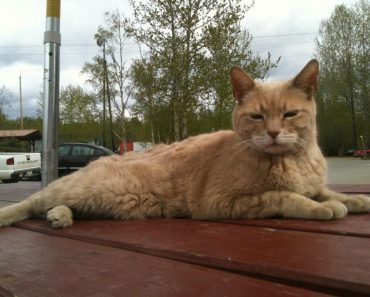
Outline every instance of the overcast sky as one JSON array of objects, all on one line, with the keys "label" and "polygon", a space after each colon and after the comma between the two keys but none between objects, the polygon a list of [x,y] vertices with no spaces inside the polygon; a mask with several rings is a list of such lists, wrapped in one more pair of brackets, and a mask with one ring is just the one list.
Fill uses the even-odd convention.
[{"label": "overcast sky", "polygon": [[[353,5],[356,0],[255,0],[255,5],[247,14],[245,18],[245,26],[253,36],[253,49],[264,57],[267,52],[271,52],[273,58],[282,57],[279,67],[270,73],[270,79],[285,79],[294,75],[314,56],[314,41],[321,21],[330,17],[336,5],[340,4]],[[14,97],[10,99],[11,106],[6,109],[6,113],[12,118],[19,117],[19,76],[22,75],[22,90],[24,115],[35,116],[37,107],[37,100],[43,85],[43,69],[44,65],[43,50],[43,35],[45,27],[46,0],[0,0],[1,7],[0,14],[0,87],[4,86],[12,92]],[[99,25],[103,24],[103,12],[117,9],[129,16],[131,11],[127,0],[61,0],[61,31],[62,37],[60,86],[65,86],[69,84],[86,86],[85,79],[80,73],[84,63],[100,52],[93,38]],[[125,50],[127,60],[137,57],[138,53],[134,45],[128,44]]]}]

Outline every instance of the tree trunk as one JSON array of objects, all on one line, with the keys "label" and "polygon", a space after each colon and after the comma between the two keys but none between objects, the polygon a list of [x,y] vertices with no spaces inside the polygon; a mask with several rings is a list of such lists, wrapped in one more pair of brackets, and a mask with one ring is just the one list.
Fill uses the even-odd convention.
[{"label": "tree trunk", "polygon": [[188,136],[188,122],[186,109],[183,115],[182,124],[183,124],[182,129],[182,138],[187,138]]},{"label": "tree trunk", "polygon": [[351,56],[352,55],[348,54],[348,80],[349,92],[350,110],[351,114],[352,134],[352,145],[353,149],[357,149],[358,148],[357,143],[357,128],[356,119],[355,108],[354,95],[353,76],[352,69]]},{"label": "tree trunk", "polygon": [[179,141],[180,139],[180,132],[179,117],[177,100],[175,98],[173,101],[173,109],[174,127],[174,139],[175,141]]},{"label": "tree trunk", "polygon": [[155,143],[155,137],[153,123],[152,121],[150,125],[151,127],[151,137],[152,145],[156,144]]}]

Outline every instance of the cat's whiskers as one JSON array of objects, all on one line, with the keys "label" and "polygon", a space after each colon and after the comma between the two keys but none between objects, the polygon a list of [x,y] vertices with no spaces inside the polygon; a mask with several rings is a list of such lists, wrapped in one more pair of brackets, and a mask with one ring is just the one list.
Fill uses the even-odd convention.
[{"label": "cat's whiskers", "polygon": [[230,156],[230,160],[232,160],[237,156],[243,152],[247,153],[252,150],[255,149],[254,144],[250,139],[246,139],[238,143],[231,148],[231,150],[237,150],[235,153]]},{"label": "cat's whiskers", "polygon": [[302,150],[306,150],[308,149],[308,145],[305,141],[300,138],[297,138],[297,141],[295,143],[295,147],[296,151]]}]

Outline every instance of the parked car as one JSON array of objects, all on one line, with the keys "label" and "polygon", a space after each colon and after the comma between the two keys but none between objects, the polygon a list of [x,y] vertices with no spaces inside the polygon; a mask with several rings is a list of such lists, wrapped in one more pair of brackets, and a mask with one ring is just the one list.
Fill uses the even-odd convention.
[{"label": "parked car", "polygon": [[58,168],[58,175],[61,176],[68,174],[81,168],[85,166],[90,162],[99,158],[99,157],[112,155],[115,153],[109,149],[104,147],[91,144],[81,143],[64,143],[59,146],[58,155],[59,153]]},{"label": "parked car", "polygon": [[370,149],[359,149],[354,151],[354,156],[357,157],[361,157],[363,159],[370,158]]},{"label": "parked car", "polygon": [[41,168],[41,158],[40,153],[18,153],[11,152],[7,153],[0,153],[0,180],[4,183],[18,182],[22,178],[26,177],[30,178],[31,177],[40,176]]}]

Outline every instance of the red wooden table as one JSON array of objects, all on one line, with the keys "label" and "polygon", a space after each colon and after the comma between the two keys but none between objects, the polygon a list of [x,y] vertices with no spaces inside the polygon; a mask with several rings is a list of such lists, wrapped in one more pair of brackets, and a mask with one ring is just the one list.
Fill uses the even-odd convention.
[{"label": "red wooden table", "polygon": [[[343,220],[324,222],[296,220],[246,220],[213,222],[181,219],[172,219],[137,221],[76,221],[73,227],[62,230],[53,230],[42,220],[28,220],[0,230],[0,296],[34,297],[55,296],[225,296],[370,296],[370,215],[350,215]],[[345,192],[360,191],[348,188],[341,188]],[[361,189],[363,193],[369,190]]]}]

